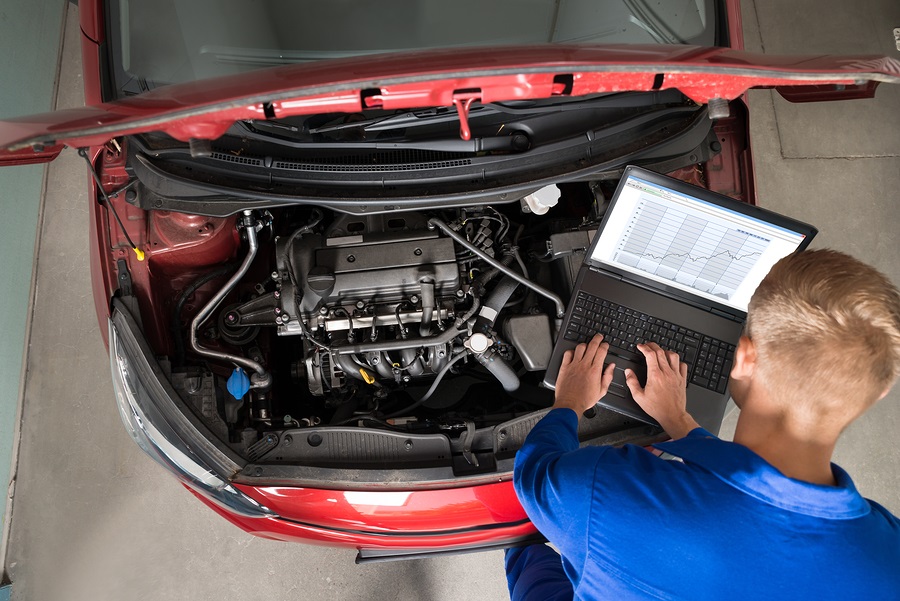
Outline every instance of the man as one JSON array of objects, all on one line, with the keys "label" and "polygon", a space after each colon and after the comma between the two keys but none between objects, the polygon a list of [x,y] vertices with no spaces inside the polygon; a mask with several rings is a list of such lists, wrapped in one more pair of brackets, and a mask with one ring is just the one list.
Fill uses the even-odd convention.
[{"label": "man", "polygon": [[839,434],[855,419],[887,393],[900,371],[900,292],[879,272],[842,253],[822,250],[797,253],[776,263],[751,300],[745,334],[737,347],[730,381],[731,395],[741,410],[733,442],[723,442],[698,426],[685,409],[687,366],[652,342],[639,346],[649,365],[644,388],[632,372],[625,375],[635,400],[674,440],[654,447],[680,460],[665,460],[639,446],[578,448],[577,417],[605,394],[612,378],[612,365],[602,368],[608,350],[600,334],[566,354],[558,379],[554,409],[535,426],[515,460],[514,482],[518,496],[534,524],[560,550],[563,560],[544,544],[507,551],[507,571],[512,599],[704,599],[900,599],[900,521],[883,507],[860,496],[847,473],[830,461]]}]

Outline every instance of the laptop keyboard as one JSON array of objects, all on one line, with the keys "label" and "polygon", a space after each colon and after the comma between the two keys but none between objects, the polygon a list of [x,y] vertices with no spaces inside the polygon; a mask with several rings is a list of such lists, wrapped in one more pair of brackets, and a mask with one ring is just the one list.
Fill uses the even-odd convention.
[{"label": "laptop keyboard", "polygon": [[720,393],[725,391],[734,355],[735,346],[638,311],[591,295],[580,290],[576,298],[571,320],[564,336],[566,340],[584,342],[598,333],[602,334],[614,353],[632,361],[644,362],[645,358],[636,348],[637,344],[644,342],[655,342],[664,349],[678,353],[682,360],[689,365],[688,377],[690,382]]}]

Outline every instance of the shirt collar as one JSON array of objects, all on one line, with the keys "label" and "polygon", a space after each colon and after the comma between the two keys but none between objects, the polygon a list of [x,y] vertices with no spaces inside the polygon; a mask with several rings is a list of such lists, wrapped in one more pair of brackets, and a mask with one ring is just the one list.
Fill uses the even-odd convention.
[{"label": "shirt collar", "polygon": [[849,475],[839,466],[832,464],[832,470],[837,486],[818,485],[787,477],[750,449],[740,444],[720,440],[702,428],[697,428],[684,438],[654,446],[689,463],[694,464],[709,471],[723,481],[765,503],[790,511],[807,515],[832,519],[852,519],[866,515],[870,510],[869,504],[857,491]]}]

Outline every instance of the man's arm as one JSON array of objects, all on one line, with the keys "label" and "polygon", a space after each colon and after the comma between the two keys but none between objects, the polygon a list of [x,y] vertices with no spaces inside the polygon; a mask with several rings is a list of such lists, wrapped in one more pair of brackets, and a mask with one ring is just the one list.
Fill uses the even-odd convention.
[{"label": "man's arm", "polygon": [[517,495],[529,517],[542,534],[558,547],[564,557],[580,571],[585,559],[592,493],[597,458],[602,452],[600,447],[579,449],[577,434],[578,414],[567,408],[556,408],[549,412],[531,431],[516,456],[513,480]]},{"label": "man's arm", "polygon": [[587,531],[596,460],[603,449],[597,448],[578,450],[577,424],[579,415],[592,406],[606,393],[612,379],[614,366],[610,365],[604,370],[603,365],[609,345],[602,343],[602,335],[597,335],[590,342],[580,344],[565,353],[560,370],[553,409],[533,428],[516,457],[514,472],[514,483],[517,494],[531,520],[546,537],[559,547],[565,557],[577,567],[583,564],[586,548]]}]

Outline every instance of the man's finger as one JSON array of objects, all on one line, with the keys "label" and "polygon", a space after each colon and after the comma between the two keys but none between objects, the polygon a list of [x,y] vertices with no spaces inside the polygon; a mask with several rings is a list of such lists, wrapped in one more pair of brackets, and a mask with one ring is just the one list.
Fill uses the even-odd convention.
[{"label": "man's finger", "polygon": [[638,401],[643,398],[644,389],[641,386],[636,374],[630,369],[624,369],[626,384],[631,392],[633,397]]},{"label": "man's finger", "polygon": [[609,363],[604,367],[601,379],[601,392],[602,390],[601,398],[606,394],[613,379],[614,375],[615,367],[615,363]]},{"label": "man's finger", "polygon": [[681,378],[686,381],[687,380],[688,370],[688,365],[685,363],[681,363],[679,367],[680,369]]},{"label": "man's finger", "polygon": [[655,343],[650,343],[653,345],[657,360],[660,368],[670,367],[669,359],[666,351],[662,347]]},{"label": "man's finger", "polygon": [[573,350],[573,360],[580,360],[584,357],[587,346],[585,343],[579,343]]},{"label": "man's finger", "polygon": [[640,344],[635,346],[645,357],[648,369],[648,372],[655,372],[659,370],[660,366],[658,358],[652,347],[653,343],[646,344]]},{"label": "man's finger", "polygon": [[566,350],[563,355],[562,364],[564,366],[570,364],[573,360],[573,356],[574,354],[572,349]]},{"label": "man's finger", "polygon": [[668,351],[666,352],[669,365],[675,370],[680,370],[679,364],[680,360],[679,356],[676,352],[672,351]]},{"label": "man's finger", "polygon": [[609,347],[609,343],[600,343],[594,351],[592,363],[593,366],[602,366],[608,353]]},{"label": "man's finger", "polygon": [[589,360],[593,362],[599,348],[600,348],[603,337],[601,334],[597,333],[588,342],[585,352],[585,359]]}]

